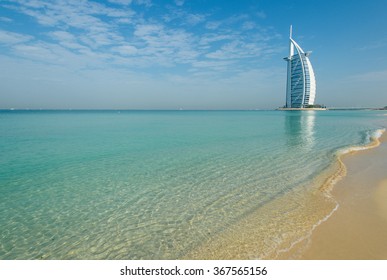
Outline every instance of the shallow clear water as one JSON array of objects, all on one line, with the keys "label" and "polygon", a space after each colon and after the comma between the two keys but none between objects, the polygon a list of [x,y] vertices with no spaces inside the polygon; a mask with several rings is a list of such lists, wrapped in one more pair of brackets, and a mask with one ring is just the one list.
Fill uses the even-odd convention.
[{"label": "shallow clear water", "polygon": [[295,188],[312,180],[331,165],[338,150],[349,146],[367,144],[371,133],[384,126],[386,116],[377,111],[318,111],[314,112],[256,111],[0,111],[0,259],[174,259],[183,257],[202,245],[212,240],[264,206],[284,196]]}]

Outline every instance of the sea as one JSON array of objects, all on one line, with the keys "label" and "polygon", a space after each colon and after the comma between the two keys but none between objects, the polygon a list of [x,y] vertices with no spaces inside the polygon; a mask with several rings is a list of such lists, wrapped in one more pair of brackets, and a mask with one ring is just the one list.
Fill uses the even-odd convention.
[{"label": "sea", "polygon": [[352,110],[302,111],[197,111],[67,110],[1,110],[0,118],[0,259],[100,259],[104,260],[171,259],[255,259],[274,258],[297,243],[307,240],[314,228],[327,219],[339,207],[323,186],[336,171],[339,154],[348,149],[365,146],[386,126],[386,115],[381,111]]}]

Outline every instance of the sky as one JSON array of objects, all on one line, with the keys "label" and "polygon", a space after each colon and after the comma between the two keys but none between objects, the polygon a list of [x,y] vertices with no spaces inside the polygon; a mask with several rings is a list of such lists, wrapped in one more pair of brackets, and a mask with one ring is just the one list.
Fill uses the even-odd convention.
[{"label": "sky", "polygon": [[293,24],[293,37],[305,51],[313,51],[310,59],[315,71],[317,86],[316,103],[334,107],[378,107],[387,106],[387,0],[360,1],[356,0],[287,0],[245,0],[241,1],[213,0],[36,0],[0,0],[0,108],[35,109],[258,109],[272,109],[284,105],[286,86],[286,63],[283,59],[288,53],[289,26]]}]

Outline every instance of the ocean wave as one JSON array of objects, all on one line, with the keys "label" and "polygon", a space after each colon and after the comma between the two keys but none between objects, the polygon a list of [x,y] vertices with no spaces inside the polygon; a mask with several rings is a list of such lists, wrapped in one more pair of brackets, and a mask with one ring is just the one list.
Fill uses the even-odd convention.
[{"label": "ocean wave", "polygon": [[372,148],[376,147],[381,144],[379,140],[385,131],[387,129],[383,128],[380,128],[382,129],[378,129],[370,133],[368,133],[367,142],[365,145],[354,146],[348,147],[338,151],[339,156],[358,151],[366,150]]}]

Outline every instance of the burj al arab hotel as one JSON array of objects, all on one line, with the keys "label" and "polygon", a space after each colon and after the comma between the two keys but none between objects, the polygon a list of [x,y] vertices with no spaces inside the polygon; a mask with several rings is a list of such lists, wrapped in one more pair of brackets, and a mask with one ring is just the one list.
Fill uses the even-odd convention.
[{"label": "burj al arab hotel", "polygon": [[287,62],[287,76],[286,99],[286,108],[306,108],[314,105],[316,92],[316,84],[314,72],[309,57],[312,52],[304,52],[300,46],[292,39],[292,26],[290,26],[289,47],[289,56],[284,58]]}]

